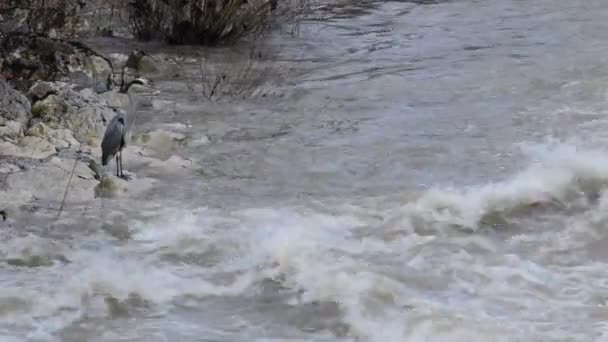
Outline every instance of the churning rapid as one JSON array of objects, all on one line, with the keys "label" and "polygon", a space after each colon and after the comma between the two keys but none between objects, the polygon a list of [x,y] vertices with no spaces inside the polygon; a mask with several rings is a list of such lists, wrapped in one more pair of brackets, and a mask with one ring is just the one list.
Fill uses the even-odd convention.
[{"label": "churning rapid", "polygon": [[[455,0],[451,1],[344,1],[329,5],[319,4],[297,30],[272,35],[267,47],[275,51],[261,95],[252,99],[209,102],[197,93],[200,66],[192,49],[147,47],[149,54],[183,56],[179,78],[161,77],[154,81],[160,92],[146,95],[137,132],[170,126],[193,141],[208,140],[200,145],[175,144],[158,153],[166,157],[177,155],[197,166],[193,173],[168,162],[146,167],[129,164],[128,153],[136,154],[137,145],[125,149],[124,169],[155,181],[152,187],[127,200],[118,198],[67,207],[61,219],[49,228],[54,212],[11,218],[10,227],[0,230],[0,298],[0,341],[595,341],[608,338],[608,19],[608,1]],[[122,45],[97,42],[103,53],[124,52]]]}]

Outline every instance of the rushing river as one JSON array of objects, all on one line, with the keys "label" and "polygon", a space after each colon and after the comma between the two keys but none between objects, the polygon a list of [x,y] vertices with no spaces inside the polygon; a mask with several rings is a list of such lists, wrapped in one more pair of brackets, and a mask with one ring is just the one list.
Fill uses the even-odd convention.
[{"label": "rushing river", "polygon": [[[380,1],[315,7],[309,18],[292,31],[274,34],[266,43],[272,51],[261,92],[252,97],[207,101],[200,93],[200,52],[195,48],[148,47],[150,53],[170,52],[184,59],[178,74],[155,79],[158,93],[147,96],[136,130],[140,132],[181,122],[190,139],[209,139],[206,144],[169,146],[160,156],[178,155],[197,164],[196,172],[161,172],[124,163],[125,169],[156,180],[153,189],[129,199],[111,199],[66,208],[60,221],[48,227],[54,213],[33,215],[1,233],[0,247],[8,256],[24,251],[53,256],[55,261],[43,267],[0,266],[0,341],[598,341],[608,338],[608,39],[608,2],[596,0],[484,0],[448,1]],[[130,47],[99,41],[103,53],[128,52]]]}]

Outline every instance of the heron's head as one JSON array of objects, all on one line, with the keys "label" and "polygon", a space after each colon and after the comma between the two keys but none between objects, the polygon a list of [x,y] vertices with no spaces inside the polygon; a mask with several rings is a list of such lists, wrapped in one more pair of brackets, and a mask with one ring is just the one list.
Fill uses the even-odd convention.
[{"label": "heron's head", "polygon": [[138,84],[144,86],[150,86],[152,85],[152,81],[146,78],[140,77],[136,78],[130,83],[134,84]]},{"label": "heron's head", "polygon": [[135,88],[140,87],[148,88],[153,86],[153,82],[150,80],[146,78],[142,77],[138,77],[128,83],[124,90],[124,93],[127,93],[132,86],[135,90]]}]

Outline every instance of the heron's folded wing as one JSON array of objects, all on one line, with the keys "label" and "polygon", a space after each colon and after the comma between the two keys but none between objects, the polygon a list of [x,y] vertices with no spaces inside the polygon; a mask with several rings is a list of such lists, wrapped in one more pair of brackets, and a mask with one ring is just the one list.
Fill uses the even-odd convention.
[{"label": "heron's folded wing", "polygon": [[118,114],[111,121],[107,127],[103,138],[101,146],[104,153],[110,154],[114,154],[119,148],[121,144],[123,138],[124,126],[118,119]]}]

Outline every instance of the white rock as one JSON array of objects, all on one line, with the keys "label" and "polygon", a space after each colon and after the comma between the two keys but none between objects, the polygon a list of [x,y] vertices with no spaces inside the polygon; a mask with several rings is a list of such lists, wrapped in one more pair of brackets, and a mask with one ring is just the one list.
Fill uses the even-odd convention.
[{"label": "white rock", "polygon": [[[74,160],[66,159],[62,159],[55,157],[48,162],[36,168],[30,169],[26,171],[11,174],[6,180],[8,186],[8,190],[0,191],[0,201],[5,198],[12,198],[11,203],[13,206],[19,203],[26,203],[30,201],[34,198],[47,201],[60,201],[67,185],[70,174],[74,165]],[[94,177],[94,172],[86,165],[82,162],[78,161],[74,170],[74,175],[71,182],[68,195],[66,202],[70,202],[85,201],[94,199],[94,188],[98,182]]]},{"label": "white rock", "polygon": [[15,172],[20,170],[20,169],[17,165],[9,163],[3,162],[1,163],[0,164],[0,173],[10,173]]},{"label": "white rock", "polygon": [[45,124],[41,122],[38,122],[27,131],[28,136],[34,136],[38,137],[43,138],[51,131],[53,130]]},{"label": "white rock", "polygon": [[22,135],[22,129],[23,125],[20,122],[12,120],[7,120],[9,121],[5,121],[3,126],[0,126],[0,137],[3,137],[11,139],[15,139]]},{"label": "white rock", "polygon": [[89,62],[95,75],[105,76],[101,78],[106,79],[107,79],[107,75],[108,76],[112,73],[112,69],[107,61],[103,58],[99,56],[96,56],[92,55],[87,62]]},{"label": "white rock", "polygon": [[17,145],[7,142],[0,142],[0,154],[18,157],[22,157],[38,159],[43,159],[48,157],[57,153],[55,147],[48,141],[39,137],[27,136],[19,140]]},{"label": "white rock", "polygon": [[[60,88],[66,87],[63,82],[59,83],[42,81],[38,81],[33,85],[29,88],[27,95],[28,99],[33,103],[48,96],[48,95],[58,91],[59,87]],[[35,107],[33,105],[33,110]]]},{"label": "white rock", "polygon": [[118,53],[112,53],[108,55],[108,57],[112,63],[114,68],[118,70],[124,66],[126,64],[128,57],[126,54]]},{"label": "white rock", "polygon": [[50,133],[47,138],[57,149],[74,148],[79,146],[81,144],[74,137],[71,131],[67,129],[58,129]]},{"label": "white rock", "polygon": [[67,128],[73,131],[76,138],[81,141],[85,141],[91,137],[99,137],[103,135],[107,124],[115,114],[115,113],[108,105],[105,99],[101,98],[90,89],[84,89],[78,92],[68,88],[63,88],[55,95],[51,95],[36,104],[44,106],[45,110],[42,114],[43,121],[47,123],[49,127],[56,129]]},{"label": "white rock", "polygon": [[53,129],[41,122],[39,122],[28,130],[28,135],[42,138],[50,142],[57,149],[63,149],[73,147],[78,147],[80,144],[74,137],[71,131],[67,129]]}]

